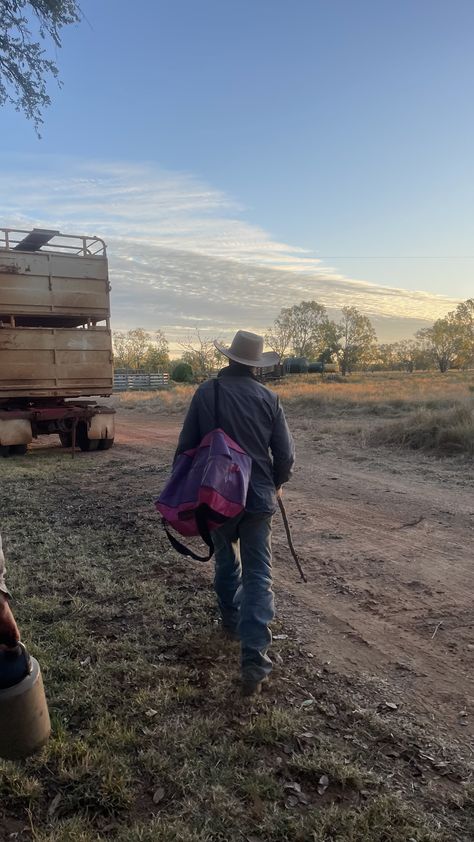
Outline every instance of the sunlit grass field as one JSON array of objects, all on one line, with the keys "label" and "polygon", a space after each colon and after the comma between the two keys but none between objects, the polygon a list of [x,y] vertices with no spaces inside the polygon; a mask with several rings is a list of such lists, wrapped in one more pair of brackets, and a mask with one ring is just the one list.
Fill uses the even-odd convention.
[{"label": "sunlit grass field", "polygon": [[[279,381],[269,381],[268,385],[278,393],[290,418],[294,413],[306,417],[309,423],[317,424],[320,418],[346,419],[357,418],[358,425],[373,420],[365,438],[368,445],[383,445],[421,449],[444,454],[463,453],[474,456],[474,371],[461,372],[453,371],[446,374],[435,372],[419,372],[359,373],[348,377],[312,375],[290,375]],[[167,415],[183,415],[197,386],[176,384],[157,392],[130,392],[117,394],[114,399],[117,408]],[[373,421],[378,418],[380,424],[373,430]]]},{"label": "sunlit grass field", "polygon": [[[376,413],[384,408],[401,409],[437,409],[448,408],[457,403],[473,400],[474,394],[474,371],[462,372],[450,372],[444,375],[436,372],[421,372],[412,374],[401,372],[377,373],[362,373],[346,377],[314,374],[306,375],[289,375],[279,381],[269,381],[268,386],[279,394],[284,406],[299,406],[337,412],[342,409],[353,410],[359,409]],[[172,384],[169,388],[158,391],[125,392],[115,395],[115,401],[122,409],[140,409],[173,414],[185,411],[197,386],[188,384]]]}]

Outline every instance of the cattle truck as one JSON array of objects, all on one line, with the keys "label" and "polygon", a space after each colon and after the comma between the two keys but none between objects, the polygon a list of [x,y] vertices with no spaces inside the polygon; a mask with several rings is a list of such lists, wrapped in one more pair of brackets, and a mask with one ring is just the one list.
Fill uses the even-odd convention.
[{"label": "cattle truck", "polygon": [[57,433],[64,447],[89,451],[110,449],[114,440],[114,409],[97,403],[97,398],[110,396],[113,388],[113,362],[110,323],[110,290],[105,242],[96,237],[62,235],[59,231],[36,229],[28,231],[0,228],[0,455],[25,454],[29,443],[40,435]]}]

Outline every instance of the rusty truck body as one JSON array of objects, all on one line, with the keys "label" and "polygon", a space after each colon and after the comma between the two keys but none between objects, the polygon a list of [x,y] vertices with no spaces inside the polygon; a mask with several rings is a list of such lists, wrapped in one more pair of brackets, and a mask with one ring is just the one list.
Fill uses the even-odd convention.
[{"label": "rusty truck body", "polygon": [[57,433],[63,446],[85,450],[108,449],[114,442],[114,410],[86,398],[111,396],[113,385],[113,364],[110,322],[110,289],[105,242],[96,237],[72,236],[45,229],[26,231],[0,228],[0,454],[25,453],[29,443],[39,435]]}]

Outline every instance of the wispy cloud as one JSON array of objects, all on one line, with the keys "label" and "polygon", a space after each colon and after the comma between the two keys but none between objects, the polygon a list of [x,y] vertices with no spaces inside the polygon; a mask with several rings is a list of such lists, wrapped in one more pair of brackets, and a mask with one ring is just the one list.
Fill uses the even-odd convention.
[{"label": "wispy cloud", "polygon": [[0,172],[1,224],[11,227],[49,226],[70,233],[98,234],[108,241],[113,295],[114,324],[118,327],[142,326],[150,329],[161,327],[174,339],[195,326],[226,337],[239,326],[262,330],[272,322],[281,308],[305,299],[315,298],[332,311],[351,303],[375,319],[381,336],[390,328],[407,335],[424,321],[431,321],[454,307],[457,301],[439,295],[388,287],[346,277],[300,248],[275,241],[263,229],[245,222],[243,209],[230,198],[188,174],[163,172],[153,167],[47,158],[25,162],[12,161],[7,171]]}]

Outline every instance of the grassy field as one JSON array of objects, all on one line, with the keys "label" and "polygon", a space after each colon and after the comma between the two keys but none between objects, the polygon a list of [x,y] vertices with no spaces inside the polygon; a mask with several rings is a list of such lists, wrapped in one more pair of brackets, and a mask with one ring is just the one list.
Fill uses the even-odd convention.
[{"label": "grassy field", "polygon": [[[474,454],[474,372],[450,372],[444,375],[434,372],[404,373],[395,372],[355,375],[335,380],[319,375],[289,376],[270,385],[280,396],[288,413],[304,413],[310,421],[321,418],[354,419],[359,423],[356,429],[360,431],[360,419],[367,419],[367,433],[364,437],[367,444],[407,447],[437,452],[441,454],[459,453]],[[182,385],[158,392],[123,393],[114,398],[121,408],[174,415],[184,413],[196,387],[189,385]],[[373,421],[379,418],[384,422],[374,428]]]},{"label": "grassy field", "polygon": [[[444,375],[433,372],[420,372],[411,374],[398,372],[352,375],[345,378],[337,377],[337,381],[317,374],[288,376],[279,381],[270,382],[269,386],[277,392],[285,404],[335,411],[346,409],[378,412],[383,407],[390,409],[414,409],[422,407],[429,409],[449,408],[455,403],[472,399],[474,391],[474,372],[450,372]],[[170,413],[180,413],[187,407],[196,387],[188,384],[176,385],[157,392],[132,392],[120,393],[115,397],[123,408],[141,408]]]},{"label": "grassy field", "polygon": [[24,638],[42,664],[53,722],[53,736],[48,746],[38,755],[20,764],[0,761],[0,838],[39,842],[321,842],[456,842],[472,840],[474,795],[469,768],[448,746],[388,705],[384,687],[358,685],[309,660],[292,629],[276,625],[274,631],[288,635],[278,642],[278,668],[267,692],[251,704],[238,695],[238,648],[221,638],[210,581],[198,567],[179,562],[164,543],[151,502],[150,488],[160,487],[168,466],[146,465],[116,450],[102,455],[100,472],[94,454],[84,454],[71,461],[62,451],[49,450],[2,462],[2,531],[17,616]]}]

